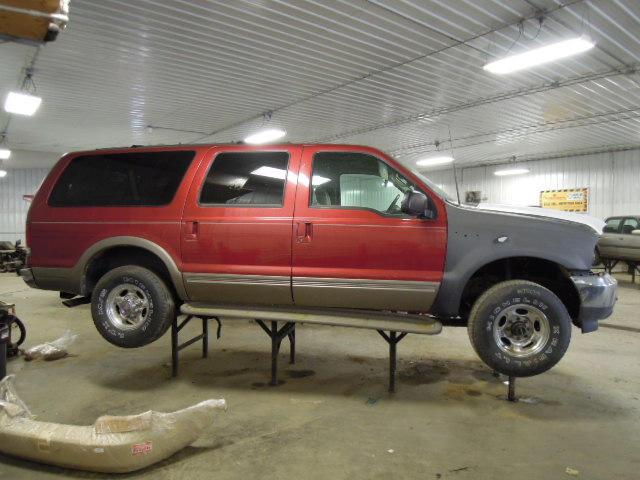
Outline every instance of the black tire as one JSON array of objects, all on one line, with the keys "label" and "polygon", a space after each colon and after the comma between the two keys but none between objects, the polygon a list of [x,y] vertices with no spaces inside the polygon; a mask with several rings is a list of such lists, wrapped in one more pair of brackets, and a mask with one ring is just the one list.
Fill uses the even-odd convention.
[{"label": "black tire", "polygon": [[[175,314],[175,304],[171,291],[165,283],[157,274],[143,267],[132,265],[115,268],[104,275],[98,282],[92,294],[91,310],[95,326],[101,335],[108,341],[117,346],[125,348],[135,348],[149,344],[161,337],[171,325]],[[131,302],[136,302],[136,298],[140,298],[140,303],[133,306],[142,309],[131,324],[125,314],[131,311],[116,308],[113,298],[117,297],[121,301],[130,294]],[[130,302],[125,308],[132,308]],[[146,309],[141,307],[147,305]]]},{"label": "black tire", "polygon": [[[481,359],[491,368],[503,374],[516,377],[524,377],[536,375],[544,372],[556,365],[566,352],[570,341],[572,321],[565,306],[557,296],[545,287],[533,282],[522,280],[514,280],[500,283],[487,290],[474,304],[469,317],[468,332],[473,348]],[[514,353],[513,348],[522,350]],[[529,344],[519,345],[530,340]]]},{"label": "black tire", "polygon": [[11,338],[12,342],[11,343],[16,347],[20,346],[25,341],[26,337],[26,328],[22,321],[18,319],[18,318],[14,316],[10,316],[10,321],[12,328],[15,327],[18,329],[19,335],[18,339]]}]

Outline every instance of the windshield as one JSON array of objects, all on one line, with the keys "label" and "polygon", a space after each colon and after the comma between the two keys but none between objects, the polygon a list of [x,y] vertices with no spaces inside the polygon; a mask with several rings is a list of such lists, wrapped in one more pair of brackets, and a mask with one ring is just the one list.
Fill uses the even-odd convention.
[{"label": "windshield", "polygon": [[450,196],[445,191],[422,174],[416,171],[412,172],[417,176],[433,191],[439,196],[443,199],[449,202],[454,204],[458,204],[457,200]]}]

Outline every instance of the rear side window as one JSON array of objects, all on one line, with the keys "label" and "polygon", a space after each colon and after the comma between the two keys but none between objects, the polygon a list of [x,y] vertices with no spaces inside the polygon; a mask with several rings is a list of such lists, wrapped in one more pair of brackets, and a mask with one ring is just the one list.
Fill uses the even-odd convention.
[{"label": "rear side window", "polygon": [[626,218],[624,221],[622,228],[622,233],[625,234],[630,234],[635,230],[640,229],[640,227],[638,219],[634,218]]},{"label": "rear side window", "polygon": [[289,156],[288,152],[225,152],[216,156],[205,180],[200,195],[200,204],[207,205],[215,205],[274,206],[279,207],[283,205],[285,186]]},{"label": "rear side window", "polygon": [[82,156],[74,158],[63,173],[54,187],[49,200],[49,205],[58,207],[111,206],[158,206],[170,204],[187,170],[195,155],[195,151],[165,151],[163,152],[141,152]]}]

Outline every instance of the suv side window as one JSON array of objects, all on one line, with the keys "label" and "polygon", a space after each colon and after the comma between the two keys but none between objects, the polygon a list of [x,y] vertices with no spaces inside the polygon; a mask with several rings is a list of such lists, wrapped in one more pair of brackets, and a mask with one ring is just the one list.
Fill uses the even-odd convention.
[{"label": "suv side window", "polygon": [[622,233],[625,234],[631,234],[633,230],[640,229],[640,227],[639,222],[637,218],[626,218],[622,226]]},{"label": "suv side window", "polygon": [[623,218],[610,218],[606,220],[606,224],[602,231],[605,233],[618,233],[622,219]]},{"label": "suv side window", "polygon": [[61,207],[144,206],[158,206],[170,204],[182,180],[195,155],[195,151],[162,151],[160,152],[139,152],[78,156],[71,161],[61,175],[53,189],[48,202],[50,206]]},{"label": "suv side window", "polygon": [[312,186],[312,192],[309,206],[317,208],[329,207],[338,208],[369,209],[384,215],[403,215],[400,210],[400,205],[405,192],[411,190],[420,191],[413,183],[378,158],[368,154],[353,152],[330,152],[316,153],[313,161]]},{"label": "suv side window", "polygon": [[202,188],[199,201],[201,205],[210,205],[279,207],[283,206],[285,186],[289,157],[289,152],[228,152],[217,154],[210,168]]}]

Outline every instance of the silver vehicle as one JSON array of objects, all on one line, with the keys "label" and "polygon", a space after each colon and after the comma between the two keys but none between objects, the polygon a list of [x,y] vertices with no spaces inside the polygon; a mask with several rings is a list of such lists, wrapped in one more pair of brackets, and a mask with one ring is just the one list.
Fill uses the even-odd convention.
[{"label": "silver vehicle", "polygon": [[634,264],[640,262],[640,215],[635,216],[618,216],[607,218],[603,233],[597,245],[597,253],[602,261],[614,260],[620,260]]}]

